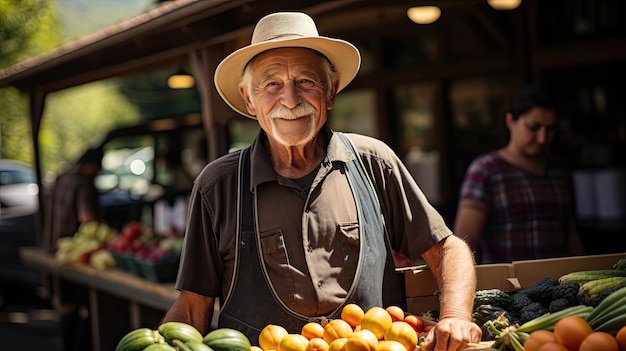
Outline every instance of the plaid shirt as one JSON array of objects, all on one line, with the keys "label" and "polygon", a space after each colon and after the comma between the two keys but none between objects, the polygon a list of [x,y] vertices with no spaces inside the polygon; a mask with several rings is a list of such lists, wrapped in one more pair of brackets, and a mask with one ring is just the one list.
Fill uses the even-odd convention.
[{"label": "plaid shirt", "polygon": [[469,166],[461,187],[460,203],[480,207],[486,211],[487,219],[482,237],[480,251],[480,263],[510,262],[519,260],[566,256],[567,242],[568,223],[574,214],[574,202],[570,175],[566,169],[549,166],[543,175],[532,174],[508,162],[495,152],[491,152],[475,159]]}]

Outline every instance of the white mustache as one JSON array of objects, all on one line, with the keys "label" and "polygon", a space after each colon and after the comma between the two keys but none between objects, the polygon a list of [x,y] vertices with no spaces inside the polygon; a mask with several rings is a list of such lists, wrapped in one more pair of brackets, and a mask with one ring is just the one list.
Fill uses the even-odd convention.
[{"label": "white mustache", "polygon": [[297,119],[304,116],[311,115],[315,114],[317,111],[313,106],[308,103],[302,103],[291,109],[287,108],[281,105],[278,105],[269,112],[267,116],[272,119],[279,118],[293,120]]}]

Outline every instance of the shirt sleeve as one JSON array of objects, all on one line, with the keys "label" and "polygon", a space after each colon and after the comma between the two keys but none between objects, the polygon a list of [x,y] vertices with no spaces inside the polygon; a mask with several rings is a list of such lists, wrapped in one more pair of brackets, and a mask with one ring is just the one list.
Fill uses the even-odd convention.
[{"label": "shirt sleeve", "polygon": [[391,245],[394,250],[408,257],[414,262],[421,259],[421,254],[452,233],[439,213],[430,203],[408,170],[391,148],[382,142],[374,139],[361,139],[367,137],[356,137],[355,146],[360,153],[369,172],[372,176],[379,199]]},{"label": "shirt sleeve", "polygon": [[487,163],[485,157],[479,157],[470,164],[464,176],[460,192],[459,205],[467,205],[476,206],[484,209],[488,208],[489,200],[491,196],[489,190],[490,168]]},{"label": "shirt sleeve", "polygon": [[221,282],[221,265],[215,237],[212,228],[213,219],[210,211],[207,207],[197,183],[195,183],[191,193],[189,205],[188,217],[182,253],[175,287],[179,290],[187,290],[202,295],[214,297],[218,297],[220,293],[220,285],[214,282]]}]

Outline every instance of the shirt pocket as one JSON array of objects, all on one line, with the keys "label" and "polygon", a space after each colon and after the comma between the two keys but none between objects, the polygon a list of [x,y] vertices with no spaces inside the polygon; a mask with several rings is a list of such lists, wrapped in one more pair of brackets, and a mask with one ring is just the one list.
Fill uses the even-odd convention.
[{"label": "shirt pocket", "polygon": [[346,222],[338,224],[338,232],[340,237],[341,247],[341,263],[337,262],[335,264],[343,266],[342,273],[339,279],[341,285],[348,289],[353,282],[354,275],[356,271],[359,258],[359,226],[357,222]]},{"label": "shirt pocket", "polygon": [[268,268],[278,269],[288,263],[288,258],[284,241],[283,234],[280,230],[274,230],[261,233],[261,253]]},{"label": "shirt pocket", "polygon": [[340,238],[342,245],[359,246],[359,226],[357,222],[345,222],[338,224],[338,231],[340,235]]}]

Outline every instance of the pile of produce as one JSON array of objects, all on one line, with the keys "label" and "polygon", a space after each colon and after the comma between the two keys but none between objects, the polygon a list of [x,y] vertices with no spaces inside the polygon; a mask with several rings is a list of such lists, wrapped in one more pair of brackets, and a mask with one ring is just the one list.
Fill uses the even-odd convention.
[{"label": "pile of produce", "polygon": [[150,227],[145,226],[138,222],[133,221],[125,224],[119,235],[114,238],[107,246],[108,250],[114,253],[126,255],[138,259],[154,263],[158,262],[172,256],[178,256],[181,252],[183,240],[182,236],[156,236]]},{"label": "pile of produce", "polygon": [[[611,269],[601,270],[577,271],[562,276],[558,279],[546,278],[540,279],[535,285],[510,293],[495,289],[477,291],[475,295],[474,320],[483,330],[483,340],[495,340],[493,347],[499,350],[528,351],[589,351],[593,350],[616,351],[626,351],[626,259],[621,259]],[[543,344],[549,344],[540,349]]]},{"label": "pile of produce", "polygon": [[306,323],[298,334],[289,333],[283,326],[271,324],[264,327],[257,340],[258,344],[253,346],[244,334],[236,330],[225,328],[216,329],[203,336],[192,326],[178,322],[167,322],[160,325],[157,329],[141,328],[131,331],[120,340],[115,351],[306,351],[310,350],[331,351],[345,350],[350,351],[364,350],[373,351],[412,351],[420,347],[427,332],[432,328],[431,324],[425,325],[421,319],[413,315],[407,314],[398,306],[380,307],[373,307],[365,311],[356,304],[348,304],[342,309],[341,318],[327,321],[323,324],[316,322]]},{"label": "pile of produce", "polygon": [[[473,321],[483,329],[483,340],[493,341],[492,348],[503,351],[626,351],[626,278],[626,258],[622,258],[611,269],[582,271],[565,274],[558,279],[544,278],[536,282],[533,286],[508,293],[498,289],[480,290],[475,293]],[[167,332],[173,326],[166,323],[154,331],[145,328],[141,331],[133,331],[122,340],[116,351],[163,350],[198,351],[246,350],[255,351],[307,351],[311,350],[332,351],[416,351],[423,347],[424,337],[437,321],[438,311],[428,311],[418,317],[407,313],[397,306],[373,307],[365,311],[355,304],[348,304],[342,309],[340,318],[319,322],[308,322],[298,333],[288,332],[284,326],[270,324],[264,327],[254,347],[240,332],[230,329],[219,329],[206,335],[201,341],[202,346],[195,344],[202,337],[196,332]],[[193,339],[182,338],[180,334],[193,335]],[[142,340],[130,342],[136,338]]]},{"label": "pile of produce", "polygon": [[97,269],[105,269],[115,266],[114,258],[105,249],[107,244],[117,236],[117,231],[106,224],[95,221],[85,223],[81,224],[77,232],[72,237],[64,237],[57,239],[57,250],[55,254],[55,259],[62,264],[69,264],[79,262],[91,265]]},{"label": "pile of produce", "polygon": [[425,325],[423,320],[413,315],[407,314],[399,306],[373,307],[365,311],[356,304],[348,304],[342,309],[341,318],[329,320],[324,324],[313,322],[305,324],[299,334],[289,333],[283,326],[270,324],[265,327],[260,333],[257,346],[252,347],[252,351],[296,351],[321,350],[336,351],[340,350],[353,351],[361,350],[376,351],[411,351],[423,346],[423,338],[433,325]]},{"label": "pile of produce", "polygon": [[242,333],[236,330],[227,328],[222,328],[214,330],[203,336],[197,329],[190,325],[179,322],[167,322],[158,326],[158,329],[142,328],[136,329],[128,333],[118,342],[115,351],[251,351],[251,344],[247,337]]}]

